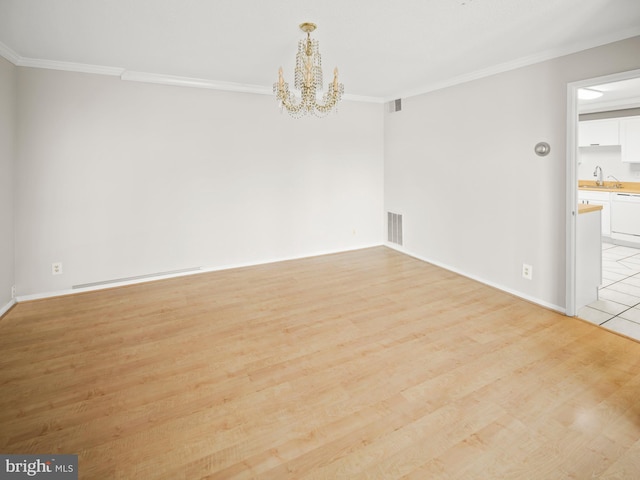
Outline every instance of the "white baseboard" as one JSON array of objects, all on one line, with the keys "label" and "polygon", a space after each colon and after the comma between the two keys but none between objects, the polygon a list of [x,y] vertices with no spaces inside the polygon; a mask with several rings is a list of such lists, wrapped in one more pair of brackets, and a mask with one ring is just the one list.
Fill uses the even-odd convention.
[{"label": "white baseboard", "polygon": [[0,307],[0,318],[12,308],[17,302],[17,300],[16,299],[12,299],[9,303],[2,307]]},{"label": "white baseboard", "polygon": [[444,269],[489,286],[536,304],[562,314],[566,314],[565,308],[542,300],[538,298],[532,297],[523,293],[487,280],[483,278],[472,275],[444,263],[418,255],[391,243],[385,243],[386,246],[395,250]]},{"label": "white baseboard", "polygon": [[379,246],[383,245],[399,252],[439,267],[510,294],[541,306],[563,314],[567,313],[564,308],[525,294],[476,276],[467,273],[454,267],[414,253],[386,241],[384,244],[372,244],[362,245],[344,250],[330,250],[295,256],[269,259],[261,262],[231,264],[212,267],[202,267],[198,270],[162,275],[152,276],[131,280],[97,285],[89,287],[62,290],[50,292],[19,296],[0,309],[0,317],[17,303],[22,302],[61,296],[120,287],[160,280],[225,270],[254,266],[331,254],[346,252]]},{"label": "white baseboard", "polygon": [[640,246],[640,237],[636,235],[629,235],[616,233],[612,233],[611,237],[608,243],[621,246],[625,246],[638,249]]},{"label": "white baseboard", "polygon": [[153,275],[147,275],[133,279],[113,282],[93,284],[91,286],[76,288],[26,295],[19,295],[14,303],[44,299],[49,298],[107,289],[161,280],[218,271],[262,265],[266,264],[312,257],[345,252],[380,246],[382,246],[382,243],[362,245],[342,250],[334,250],[320,251],[308,254],[304,254],[296,256],[269,259],[258,262],[250,262],[208,267],[201,267],[196,270],[182,271],[177,273],[173,273]]}]

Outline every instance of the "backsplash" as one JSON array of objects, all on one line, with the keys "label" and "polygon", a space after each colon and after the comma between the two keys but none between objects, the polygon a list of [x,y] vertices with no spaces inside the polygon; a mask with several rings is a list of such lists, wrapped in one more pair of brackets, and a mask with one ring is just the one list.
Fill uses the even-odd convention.
[{"label": "backsplash", "polygon": [[603,169],[603,180],[612,180],[607,178],[610,174],[622,182],[640,182],[640,163],[623,163],[621,160],[621,148],[617,146],[585,147],[579,148],[578,157],[578,180],[594,180],[593,173],[597,165]]}]

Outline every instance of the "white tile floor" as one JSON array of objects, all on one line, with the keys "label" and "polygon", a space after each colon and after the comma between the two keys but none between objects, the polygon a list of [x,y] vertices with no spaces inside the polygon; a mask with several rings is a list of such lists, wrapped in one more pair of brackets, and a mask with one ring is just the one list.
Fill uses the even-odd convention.
[{"label": "white tile floor", "polygon": [[614,245],[609,243],[602,243],[603,284],[599,291],[599,300],[579,310],[578,317],[640,341],[640,249]]}]

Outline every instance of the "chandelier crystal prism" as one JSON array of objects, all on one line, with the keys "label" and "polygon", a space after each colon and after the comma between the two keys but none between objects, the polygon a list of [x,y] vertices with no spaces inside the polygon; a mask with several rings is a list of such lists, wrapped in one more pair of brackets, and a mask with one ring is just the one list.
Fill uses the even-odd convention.
[{"label": "chandelier crystal prism", "polygon": [[[344,85],[338,81],[338,68],[334,69],[333,82],[328,84],[327,91],[322,94],[322,84],[323,80],[321,58],[318,41],[311,39],[310,35],[316,28],[315,24],[307,22],[299,26],[301,30],[307,34],[306,39],[299,40],[295,66],[294,87],[301,92],[299,97],[290,92],[288,83],[284,81],[282,67],[280,67],[278,80],[273,86],[273,91],[281,108],[287,111],[293,118],[299,118],[306,115],[325,116],[333,110],[341,99],[344,91]],[[318,95],[322,97],[318,102]]]}]

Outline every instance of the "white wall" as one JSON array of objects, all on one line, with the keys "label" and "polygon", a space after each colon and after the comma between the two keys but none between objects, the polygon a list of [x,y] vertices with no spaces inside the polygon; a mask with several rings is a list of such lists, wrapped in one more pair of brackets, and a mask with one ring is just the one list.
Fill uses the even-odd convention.
[{"label": "white wall", "polygon": [[0,57],[0,313],[6,310],[12,301],[11,294],[11,288],[14,284],[14,244],[13,187],[13,173],[15,157],[15,116],[16,112],[15,103],[15,66],[4,59]]},{"label": "white wall", "polygon": [[[75,285],[196,267],[214,268],[255,263],[382,244],[383,223],[383,105],[344,101],[338,115],[323,119],[309,118],[294,120],[280,113],[273,98],[268,96],[126,82],[114,77],[19,67],[18,131],[19,139],[16,173],[16,285],[20,296],[65,290]],[[63,274],[54,277],[51,273],[51,262],[63,262]]]},{"label": "white wall", "polygon": [[[403,100],[402,112],[385,113],[385,210],[404,214],[404,251],[560,310],[565,306],[566,87],[567,83],[612,73],[640,68],[640,36],[627,40]],[[540,140],[551,144],[551,152],[546,158],[534,155],[534,147]],[[523,262],[533,266],[533,280],[524,280],[521,275]]]}]

